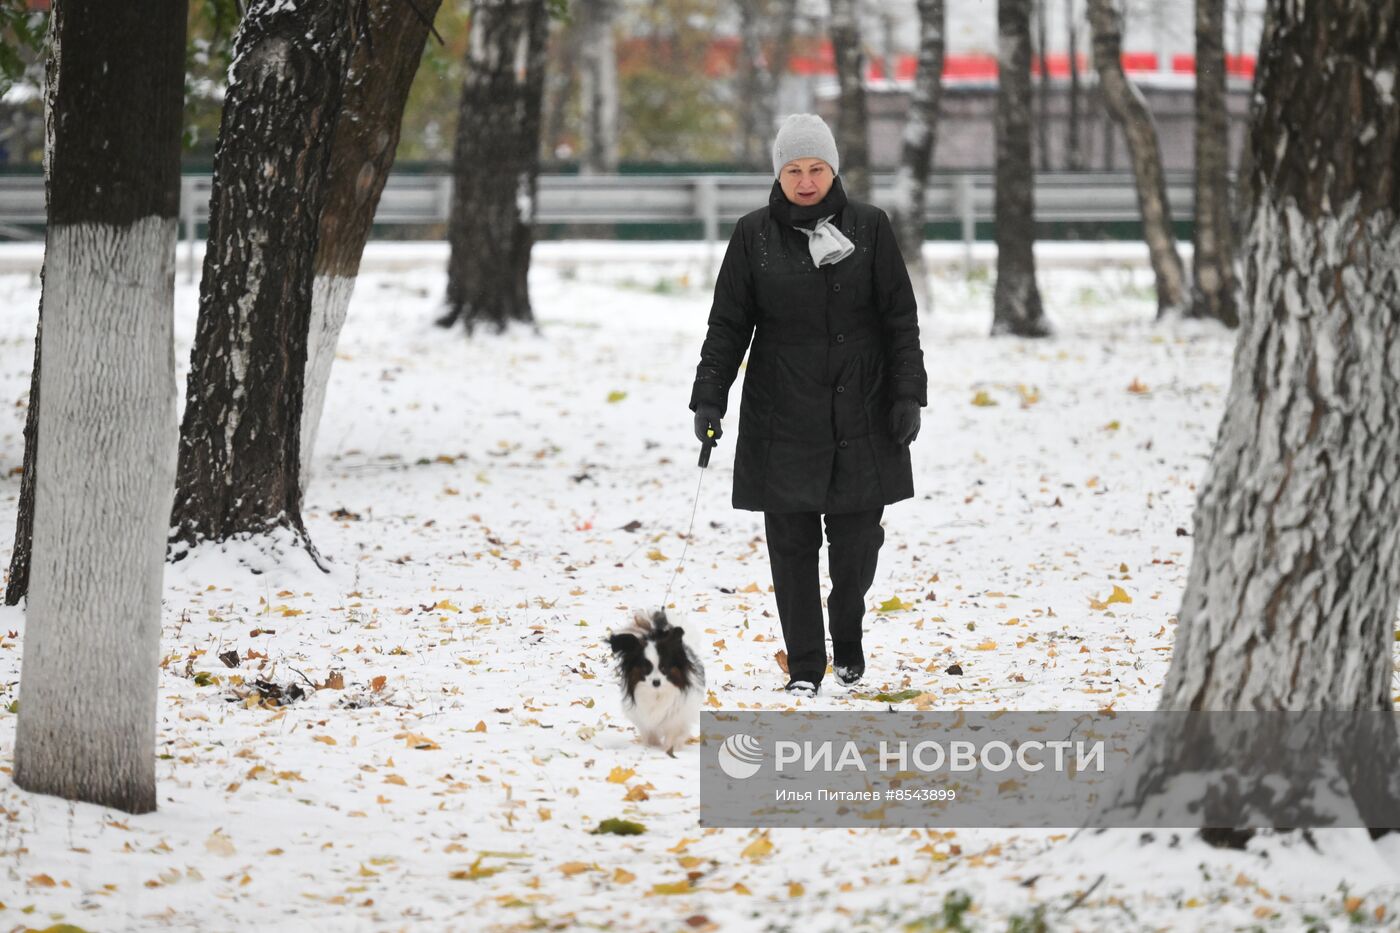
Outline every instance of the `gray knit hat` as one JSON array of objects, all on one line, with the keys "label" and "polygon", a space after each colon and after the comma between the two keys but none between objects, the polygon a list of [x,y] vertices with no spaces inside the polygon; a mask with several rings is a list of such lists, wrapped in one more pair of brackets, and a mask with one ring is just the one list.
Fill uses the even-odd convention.
[{"label": "gray knit hat", "polygon": [[839,174],[839,156],[832,131],[819,115],[808,113],[791,114],[779,129],[772,151],[775,177],[787,163],[800,158],[817,158],[829,163],[834,175]]}]

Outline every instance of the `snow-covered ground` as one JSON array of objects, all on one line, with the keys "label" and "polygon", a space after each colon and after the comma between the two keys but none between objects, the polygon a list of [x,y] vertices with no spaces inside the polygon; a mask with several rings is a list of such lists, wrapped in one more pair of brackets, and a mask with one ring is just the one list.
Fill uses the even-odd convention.
[{"label": "snow-covered ground", "polygon": [[[1041,929],[1130,930],[1387,926],[1400,908],[1400,845],[1355,831],[1256,840],[1247,852],[1211,850],[1189,835],[988,830],[715,830],[697,826],[698,745],[670,757],[639,745],[619,709],[603,637],[636,607],[659,604],[679,560],[699,474],[687,400],[709,304],[700,254],[678,250],[673,261],[594,263],[559,246],[531,279],[540,332],[468,338],[432,326],[445,281],[437,269],[369,273],[360,280],[335,366],[305,514],[331,574],[296,553],[279,564],[251,545],[203,550],[167,569],[160,716],[159,811],[139,817],[27,794],[0,780],[0,931],[68,922],[89,930],[233,928],[747,930]],[[1165,670],[1190,552],[1191,509],[1227,389],[1233,336],[1212,326],[1154,325],[1149,273],[1114,268],[1047,271],[1042,287],[1059,336],[1040,342],[988,339],[990,290],[987,279],[938,278],[936,312],[922,321],[930,400],[914,451],[917,497],[886,509],[887,540],[869,605],[898,597],[915,608],[867,617],[868,690],[919,688],[950,709],[1151,709]],[[723,439],[705,476],[685,565],[670,591],[707,666],[714,707],[789,708],[774,653],[781,647],[759,514],[729,508],[733,442]],[[0,277],[0,560],[9,561],[38,290],[34,276]],[[25,616],[0,608],[0,705],[17,695]],[[239,700],[256,677],[311,694],[279,709]],[[198,295],[180,275],[176,358],[186,367]],[[802,708],[875,708],[828,680],[828,691]],[[590,834],[607,817],[641,821],[642,836]],[[0,710],[0,761],[8,773],[16,717]],[[1132,600],[1093,608],[1118,585]]]}]

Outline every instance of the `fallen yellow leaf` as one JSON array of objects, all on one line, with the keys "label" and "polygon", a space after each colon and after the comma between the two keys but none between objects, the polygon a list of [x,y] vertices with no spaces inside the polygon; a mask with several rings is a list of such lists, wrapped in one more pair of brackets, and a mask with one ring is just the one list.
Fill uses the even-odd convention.
[{"label": "fallen yellow leaf", "polygon": [[754,860],[767,856],[773,851],[774,847],[766,834],[759,837],[752,842],[741,851],[741,856],[749,859]]},{"label": "fallen yellow leaf", "polygon": [[669,883],[660,883],[654,884],[651,890],[652,894],[669,895],[684,894],[692,892],[694,890],[689,880],[687,879],[681,881]]},{"label": "fallen yellow leaf", "polygon": [[1119,603],[1132,603],[1132,597],[1121,587],[1114,584],[1111,594],[1105,599],[1101,601],[1091,597],[1090,602],[1091,608],[1097,610],[1102,610],[1107,608],[1110,604]]}]

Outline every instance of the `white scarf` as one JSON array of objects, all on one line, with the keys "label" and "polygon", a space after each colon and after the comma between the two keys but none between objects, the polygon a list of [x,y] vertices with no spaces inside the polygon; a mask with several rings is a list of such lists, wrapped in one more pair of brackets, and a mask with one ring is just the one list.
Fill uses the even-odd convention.
[{"label": "white scarf", "polygon": [[832,214],[817,221],[813,228],[794,227],[808,236],[810,252],[815,265],[833,264],[842,261],[854,252],[854,245],[838,228],[831,224]]}]

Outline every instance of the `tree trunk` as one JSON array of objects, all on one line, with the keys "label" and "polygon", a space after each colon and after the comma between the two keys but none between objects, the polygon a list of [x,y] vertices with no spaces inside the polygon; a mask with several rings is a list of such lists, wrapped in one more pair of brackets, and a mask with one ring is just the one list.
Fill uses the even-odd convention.
[{"label": "tree trunk", "polygon": [[1049,78],[1046,58],[1047,46],[1046,0],[1035,0],[1034,13],[1036,29],[1035,56],[1038,62],[1038,79],[1036,83],[1037,100],[1036,115],[1036,145],[1040,169],[1047,172],[1052,168],[1050,154],[1049,131]]},{"label": "tree trunk", "polygon": [[48,200],[40,377],[42,406],[30,479],[34,495],[32,550],[13,779],[23,789],[140,813],[155,809],[155,737],[165,537],[173,488],[176,442],[176,392],[173,351],[173,303],[187,0],[154,0],[151,4],[57,4],[52,13],[48,70],[46,165]]},{"label": "tree trunk", "polygon": [[839,110],[835,135],[841,162],[840,172],[844,188],[851,197],[860,200],[870,200],[870,177],[868,153],[868,116],[864,80],[866,62],[859,25],[856,0],[832,0],[829,30],[834,53],[839,89]]},{"label": "tree trunk", "polygon": [[582,60],[580,82],[582,131],[581,174],[616,173],[618,166],[618,126],[619,104],[617,62],[614,43],[615,0],[579,0],[577,7],[580,15]]},{"label": "tree trunk", "polygon": [[1093,35],[1094,60],[1108,109],[1127,137],[1132,160],[1142,223],[1156,282],[1158,317],[1181,310],[1184,305],[1184,268],[1177,251],[1155,123],[1141,93],[1126,77],[1121,64],[1121,20],[1112,0],[1088,0],[1088,13]]},{"label": "tree trunk", "polygon": [[[32,553],[36,461],[38,446],[38,411],[41,375],[45,265],[40,266],[40,301],[28,405],[23,433],[24,445],[20,492],[17,507],[17,521],[5,595],[6,605],[18,605],[28,592]],[[52,202],[52,179],[51,168],[54,131],[54,93],[57,87],[56,80],[47,80],[44,92],[44,120],[45,144],[43,155],[45,186],[46,216]],[[51,16],[46,41],[48,48],[45,64],[47,76],[57,75],[55,35]]]},{"label": "tree trunk", "polygon": [[926,311],[932,309],[932,298],[922,251],[928,174],[932,163],[941,104],[945,19],[944,0],[917,0],[920,28],[919,61],[906,125],[904,130],[901,163],[897,179],[893,215],[894,226],[921,308]]},{"label": "tree trunk", "polygon": [[358,27],[359,0],[346,0],[293,7],[279,0],[257,0],[247,11],[238,34],[215,159],[209,235],[181,437],[177,490],[172,522],[177,559],[200,540],[217,540],[285,528],[316,557],[302,522],[300,470],[304,398],[319,231],[328,189],[326,179],[350,52]]},{"label": "tree trunk", "polygon": [[764,17],[763,0],[737,0],[741,40],[738,70],[740,141],[740,161],[746,168],[765,167],[768,160],[764,158],[766,138],[769,134],[769,124],[763,120],[762,113],[766,68],[763,59],[763,37],[761,33]]},{"label": "tree trunk", "polygon": [[449,227],[450,257],[448,269],[447,312],[437,323],[447,327],[462,319],[469,335],[477,324],[487,322],[499,333],[512,321],[534,324],[527,283],[536,206],[541,97],[545,60],[544,52],[548,18],[545,0],[474,0],[467,63],[454,156],[454,189]]},{"label": "tree trunk", "polygon": [[[1394,156],[1400,143],[1400,111],[1394,99],[1394,76],[1400,68],[1397,6],[1341,0],[1315,0],[1307,4],[1277,4],[1271,39],[1261,53],[1253,122],[1255,206],[1246,251],[1243,317],[1223,419],[1195,507],[1194,546],[1162,709],[1391,710],[1392,648],[1400,586],[1400,382],[1395,361],[1400,354],[1400,282],[1394,270],[1400,247],[1400,181]],[[1397,772],[1393,728],[1370,758],[1393,775]],[[1371,778],[1345,773],[1355,787]]]},{"label": "tree trunk", "polygon": [[[1232,236],[1234,242],[1243,243],[1247,237],[1255,200],[1253,189],[1253,133],[1252,128],[1259,104],[1259,72],[1256,68],[1250,99],[1250,120],[1245,129],[1238,159],[1232,209]],[[1265,8],[1259,48],[1267,48],[1272,42],[1273,4]]]},{"label": "tree trunk", "polygon": [[554,61],[556,66],[547,74],[542,103],[542,139],[545,161],[559,160],[558,150],[569,129],[569,112],[574,91],[577,84],[577,64],[580,26],[576,20],[567,24],[555,20],[551,25],[552,33],[547,29],[547,57]]},{"label": "tree trunk", "polygon": [[405,106],[440,0],[371,0],[367,6],[368,28],[357,38],[349,63],[340,112],[333,133],[315,260],[298,473],[303,497],[311,475],[315,443],[338,338],[343,325],[365,245],[371,233],[374,215],[395,157]]},{"label": "tree trunk", "polygon": [[1239,324],[1236,294],[1237,284],[1234,269],[1228,176],[1229,166],[1229,140],[1225,100],[1226,82],[1223,37],[1223,0],[1195,0],[1196,55],[1194,188],[1195,192],[1193,283],[1190,316],[1215,319],[1233,328]]},{"label": "tree trunk", "polygon": [[[40,316],[36,330],[35,349],[28,406],[23,434],[24,450],[15,535],[5,595],[6,605],[16,605],[27,595],[32,554],[35,481],[35,459],[37,454],[38,410],[41,370],[42,332],[42,314],[44,287],[44,270],[41,266]],[[46,95],[46,113],[52,108]]]},{"label": "tree trunk", "polygon": [[1081,130],[1081,113],[1082,93],[1079,69],[1078,50],[1079,25],[1076,9],[1076,0],[1066,0],[1066,17],[1068,36],[1069,80],[1068,101],[1067,150],[1066,162],[1067,168],[1073,171],[1083,170],[1086,164],[1082,147]]},{"label": "tree trunk", "polygon": [[995,219],[997,247],[997,276],[994,293],[993,335],[1046,336],[1051,329],[1042,309],[1035,273],[1034,175],[1031,158],[1030,107],[1031,96],[1029,23],[1030,0],[998,0],[999,45],[998,50],[999,79],[996,116]]},{"label": "tree trunk", "polygon": [[[775,118],[782,79],[787,72],[795,29],[797,0],[738,0],[741,22],[741,40],[740,83],[741,161],[746,166],[766,172],[771,169],[771,149],[775,133]],[[764,49],[765,39],[770,39],[771,54]]]},{"label": "tree trunk", "polygon": [[1096,86],[1099,107],[1102,117],[1100,124],[1102,144],[1102,170],[1107,171],[1114,171],[1116,167],[1115,149],[1118,129],[1115,122],[1109,110],[1102,83],[1098,82]]}]

